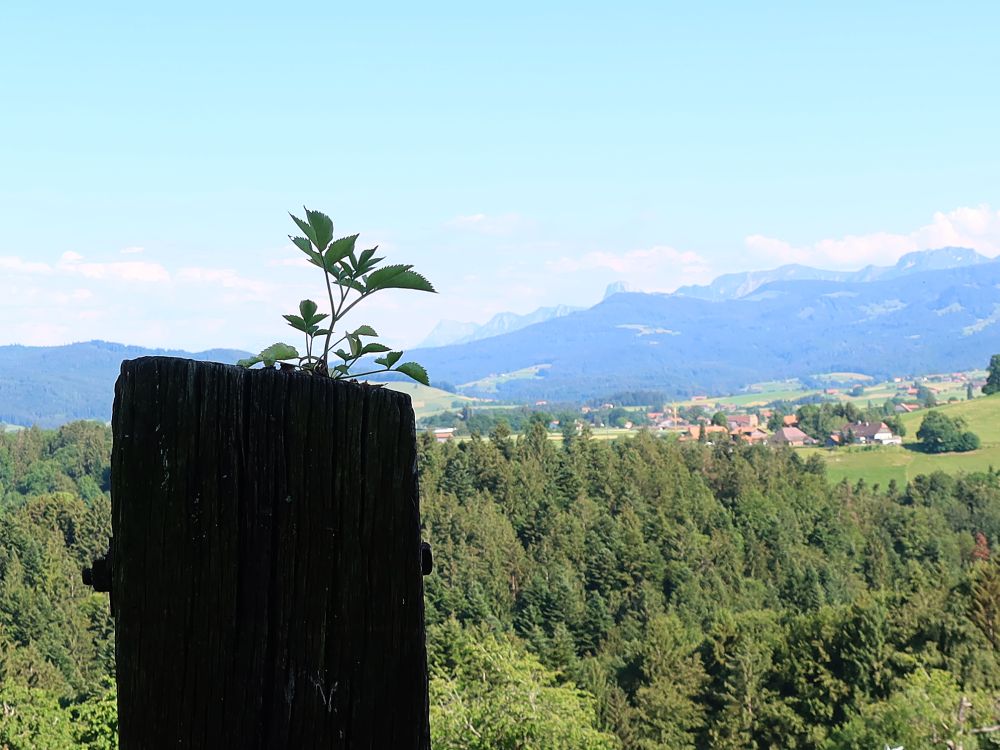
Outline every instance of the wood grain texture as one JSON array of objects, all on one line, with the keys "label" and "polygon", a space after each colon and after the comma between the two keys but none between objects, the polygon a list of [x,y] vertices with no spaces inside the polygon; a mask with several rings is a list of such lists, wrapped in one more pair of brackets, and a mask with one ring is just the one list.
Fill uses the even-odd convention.
[{"label": "wood grain texture", "polygon": [[121,750],[328,748],[430,749],[414,417],[408,396],[388,390],[304,375],[163,357],[148,357],[124,362],[116,385],[113,418],[112,494],[115,553],[113,576]]}]

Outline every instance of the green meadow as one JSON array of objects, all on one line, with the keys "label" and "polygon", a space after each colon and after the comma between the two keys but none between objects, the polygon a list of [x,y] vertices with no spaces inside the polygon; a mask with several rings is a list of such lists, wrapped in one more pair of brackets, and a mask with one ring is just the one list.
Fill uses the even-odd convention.
[{"label": "green meadow", "polygon": [[410,395],[416,419],[418,420],[431,415],[451,410],[460,409],[465,405],[482,405],[477,399],[463,396],[413,382],[398,382],[397,381],[382,384],[392,390]]},{"label": "green meadow", "polygon": [[942,405],[934,408],[953,417],[961,417],[967,422],[967,428],[978,434],[982,442],[982,448],[973,452],[930,455],[914,449],[917,444],[916,433],[927,410],[922,410],[902,417],[907,433],[902,447],[865,447],[830,449],[805,448],[801,450],[803,454],[819,453],[827,461],[828,477],[835,482],[845,478],[852,482],[862,478],[867,482],[885,485],[894,478],[901,486],[918,475],[941,471],[950,473],[984,471],[992,466],[1000,468],[1000,395]]}]

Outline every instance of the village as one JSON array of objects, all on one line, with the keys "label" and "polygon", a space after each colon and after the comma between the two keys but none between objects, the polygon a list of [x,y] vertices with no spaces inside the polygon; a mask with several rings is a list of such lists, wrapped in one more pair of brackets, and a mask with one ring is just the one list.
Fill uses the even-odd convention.
[{"label": "village", "polygon": [[[898,417],[948,402],[963,400],[978,392],[985,381],[983,371],[895,377],[880,383],[867,382],[857,375],[855,381],[812,390],[790,390],[787,383],[764,385],[760,390],[729,397],[694,396],[685,401],[648,406],[628,406],[614,400],[573,407],[577,414],[569,414],[566,407],[538,400],[530,407],[520,407],[522,412],[532,408],[537,415],[547,415],[544,422],[553,439],[587,430],[592,437],[610,439],[642,430],[682,442],[716,443],[731,441],[746,444],[796,447],[897,446],[903,443],[904,432]],[[466,437],[475,427],[476,419],[469,416],[476,410],[464,408],[449,425],[443,414],[425,425],[438,443]],[[498,405],[487,410],[494,420],[504,419],[506,410]],[[816,409],[823,411],[822,419],[816,416]]]}]

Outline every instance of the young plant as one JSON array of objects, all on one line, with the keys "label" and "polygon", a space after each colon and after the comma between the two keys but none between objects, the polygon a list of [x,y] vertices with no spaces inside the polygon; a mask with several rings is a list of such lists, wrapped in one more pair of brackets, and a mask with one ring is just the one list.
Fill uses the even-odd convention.
[{"label": "young plant", "polygon": [[[378,335],[370,325],[362,325],[333,339],[344,317],[362,300],[378,291],[394,288],[436,292],[430,282],[409,265],[379,265],[385,258],[375,256],[377,247],[356,252],[357,235],[334,239],[332,219],[320,212],[305,209],[306,220],[290,215],[304,236],[290,236],[292,243],[306,255],[310,263],[323,270],[330,312],[319,312],[317,303],[308,299],[300,301],[298,314],[283,315],[291,327],[305,335],[305,350],[303,355],[293,346],[285,343],[274,343],[256,356],[238,361],[239,366],[251,367],[259,363],[272,368],[279,362],[283,368],[298,368],[311,374],[328,376],[336,379],[355,378],[386,372],[399,372],[424,385],[429,385],[426,369],[414,362],[398,363],[403,354],[375,341]],[[361,359],[371,354],[379,354],[373,361],[377,367],[363,372],[351,372]],[[331,364],[331,354],[336,362]]]}]

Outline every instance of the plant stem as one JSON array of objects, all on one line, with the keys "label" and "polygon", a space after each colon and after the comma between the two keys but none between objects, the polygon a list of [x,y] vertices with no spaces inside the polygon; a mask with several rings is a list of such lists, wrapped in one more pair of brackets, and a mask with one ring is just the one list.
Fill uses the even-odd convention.
[{"label": "plant stem", "polygon": [[330,342],[334,327],[338,319],[337,311],[334,304],[333,297],[332,286],[330,280],[330,274],[324,266],[324,275],[328,292],[328,296],[330,304],[331,313],[331,317],[323,353],[322,361],[329,371],[328,358],[330,347]]}]

